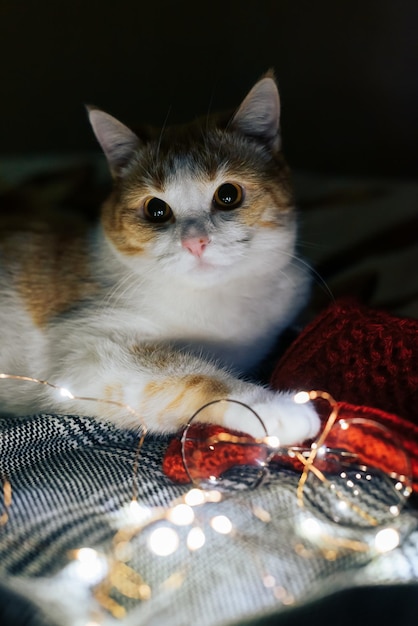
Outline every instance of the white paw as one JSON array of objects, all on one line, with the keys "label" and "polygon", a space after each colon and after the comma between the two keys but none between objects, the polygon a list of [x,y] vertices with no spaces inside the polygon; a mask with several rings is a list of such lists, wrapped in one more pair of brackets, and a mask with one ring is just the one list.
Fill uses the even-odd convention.
[{"label": "white paw", "polygon": [[[316,436],[320,428],[320,419],[312,403],[297,404],[293,399],[295,394],[289,393],[274,393],[266,390],[264,399],[248,404],[262,420],[269,436],[276,436],[279,440],[279,445],[284,446],[300,443]],[[225,414],[225,424],[228,428],[245,431],[255,437],[263,437],[265,433],[261,423],[248,410],[244,410],[238,405],[231,404]]]}]

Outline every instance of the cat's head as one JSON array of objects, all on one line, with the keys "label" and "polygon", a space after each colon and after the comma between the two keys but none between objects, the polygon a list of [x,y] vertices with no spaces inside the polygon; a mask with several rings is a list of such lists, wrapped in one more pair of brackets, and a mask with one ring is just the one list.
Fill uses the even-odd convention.
[{"label": "cat's head", "polygon": [[114,181],[114,190],[102,210],[102,221],[105,233],[121,259],[132,269],[142,271],[147,268],[181,278],[198,286],[225,281],[238,275],[244,275],[257,265],[274,265],[279,271],[293,253],[295,238],[293,207],[288,170],[280,149],[280,99],[273,74],[266,74],[250,91],[232,117],[225,124],[215,118],[178,127],[165,128],[154,137],[144,139],[107,113],[94,108],[89,109],[90,120],[97,138],[105,153]]}]

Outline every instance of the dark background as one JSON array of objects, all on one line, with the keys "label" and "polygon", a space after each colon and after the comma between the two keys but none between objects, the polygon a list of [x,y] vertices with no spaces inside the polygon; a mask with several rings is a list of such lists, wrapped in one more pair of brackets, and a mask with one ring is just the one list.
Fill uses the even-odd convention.
[{"label": "dark background", "polygon": [[96,145],[86,119],[83,103],[95,103],[133,126],[145,122],[161,125],[169,112],[169,122],[183,121],[209,111],[235,106],[264,71],[274,66],[279,82],[283,107],[282,123],[286,154],[293,167],[330,173],[391,175],[399,177],[416,177],[418,169],[418,0],[270,0],[247,1],[137,0],[54,0],[0,0],[1,103],[0,155],[43,152],[96,150]]}]

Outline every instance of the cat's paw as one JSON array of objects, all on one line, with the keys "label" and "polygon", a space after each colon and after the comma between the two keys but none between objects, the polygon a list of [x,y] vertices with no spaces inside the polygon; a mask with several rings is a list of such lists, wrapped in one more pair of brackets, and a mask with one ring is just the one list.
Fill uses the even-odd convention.
[{"label": "cat's paw", "polygon": [[[316,437],[320,428],[320,418],[311,402],[300,404],[294,401],[295,394],[287,393],[277,393],[267,392],[266,397],[259,401],[251,403],[250,406],[261,419],[269,436],[277,436],[280,446],[292,445]],[[264,429],[259,421],[247,411],[243,411],[238,405],[231,405],[225,415],[225,424],[228,428],[245,431],[255,437],[261,437],[265,435]]]}]

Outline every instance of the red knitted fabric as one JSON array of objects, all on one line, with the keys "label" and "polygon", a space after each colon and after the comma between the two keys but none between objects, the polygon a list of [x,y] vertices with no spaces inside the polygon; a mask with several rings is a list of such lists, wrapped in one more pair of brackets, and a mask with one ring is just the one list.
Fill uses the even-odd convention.
[{"label": "red knitted fabric", "polygon": [[279,389],[323,389],[331,393],[337,400],[359,405],[371,406],[410,420],[418,424],[418,320],[394,317],[383,311],[367,308],[350,301],[341,301],[332,305],[319,316],[301,333],[278,363],[271,379],[272,387]]},{"label": "red knitted fabric", "polygon": [[[408,467],[402,465],[403,456],[396,451],[397,441],[391,439],[390,432],[394,433],[399,439],[411,462],[414,491],[418,493],[418,426],[382,411],[368,407],[354,406],[347,403],[339,403],[339,417],[346,419],[359,418],[377,421],[388,429],[388,439],[381,437],[379,433],[371,433],[361,428],[350,430],[345,434],[344,448],[356,454],[360,462],[380,468],[384,471],[403,473]],[[244,446],[226,443],[217,444],[210,453],[206,440],[215,436],[221,430],[219,426],[207,424],[195,426],[194,435],[196,439],[190,443],[188,453],[188,469],[195,478],[207,477],[211,475],[220,476],[229,468],[240,465],[256,465],[256,460],[264,457],[260,445]],[[172,439],[167,449],[163,462],[163,470],[168,477],[179,483],[189,483],[190,479],[182,461],[180,436]],[[291,467],[300,472],[302,467],[299,461],[276,455],[271,461]],[[335,443],[332,429],[326,443],[332,447]]]},{"label": "red knitted fabric", "polygon": [[[279,361],[272,375],[271,386],[277,389],[320,389],[328,391],[339,401],[341,415],[345,417],[361,417],[378,421],[395,433],[411,459],[414,491],[418,492],[418,320],[398,318],[381,311],[369,309],[349,301],[335,303],[306,328]],[[238,446],[220,447],[214,457],[201,456],[201,462],[217,466],[218,474],[233,465],[238,465],[251,461],[250,456],[246,457],[245,448]],[[168,447],[162,469],[172,479],[181,482],[188,482],[188,477],[182,462],[180,442],[176,437]],[[357,454],[363,447],[380,468],[385,469],[392,463],[388,458],[389,448],[375,438],[361,436],[363,440],[350,442]],[[201,433],[214,434],[214,426],[204,426]],[[195,452],[199,456],[199,442]]]},{"label": "red knitted fabric", "polygon": [[[192,427],[194,439],[186,442],[187,464],[192,476],[196,479],[213,475],[220,477],[229,468],[240,465],[251,465],[256,464],[257,460],[265,456],[261,446],[256,444],[244,446],[227,443],[218,443],[214,446],[208,447],[207,440],[216,436],[221,431],[225,433],[225,429],[217,425],[209,424],[197,424]],[[172,439],[167,449],[163,463],[163,470],[169,477],[177,482],[184,483],[191,482],[184,466],[182,457],[180,436]],[[238,433],[244,438],[251,442],[251,437],[242,433]]]}]

